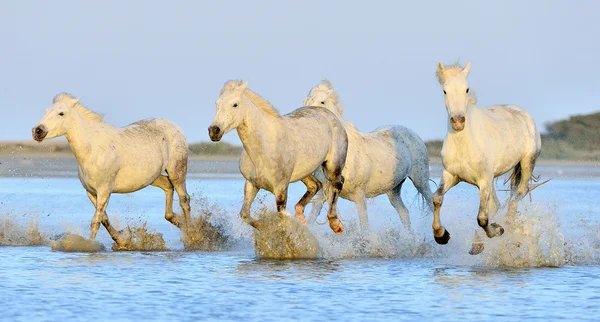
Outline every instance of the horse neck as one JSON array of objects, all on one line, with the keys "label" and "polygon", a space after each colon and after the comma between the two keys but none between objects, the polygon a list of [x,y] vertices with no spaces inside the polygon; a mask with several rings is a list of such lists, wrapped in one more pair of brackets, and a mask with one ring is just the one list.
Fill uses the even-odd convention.
[{"label": "horse neck", "polygon": [[91,133],[96,128],[101,127],[100,123],[89,120],[77,113],[74,117],[73,125],[65,135],[76,158],[80,164],[88,160],[94,140],[96,136]]},{"label": "horse neck", "polygon": [[246,152],[252,161],[256,162],[264,155],[270,155],[270,150],[277,150],[277,146],[272,144],[273,140],[284,134],[281,130],[284,121],[279,117],[268,114],[257,107],[247,98],[245,98],[251,106],[248,110],[246,115],[241,125],[237,127],[237,132]]}]

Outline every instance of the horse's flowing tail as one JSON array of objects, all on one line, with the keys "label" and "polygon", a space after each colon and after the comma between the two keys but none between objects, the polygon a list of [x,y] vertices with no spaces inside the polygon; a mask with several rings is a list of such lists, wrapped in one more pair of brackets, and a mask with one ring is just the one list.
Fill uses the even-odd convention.
[{"label": "horse's flowing tail", "polygon": [[408,147],[411,154],[411,171],[409,175],[410,178],[421,197],[421,201],[420,206],[421,210],[427,210],[429,213],[433,211],[433,193],[431,190],[429,183],[430,179],[429,166],[429,158],[426,146],[423,140],[413,131],[403,126],[394,126],[394,135],[396,140],[399,144],[403,143]]}]

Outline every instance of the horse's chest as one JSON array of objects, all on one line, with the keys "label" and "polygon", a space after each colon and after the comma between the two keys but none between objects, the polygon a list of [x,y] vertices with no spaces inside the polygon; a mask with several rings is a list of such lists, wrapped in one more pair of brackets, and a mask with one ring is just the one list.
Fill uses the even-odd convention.
[{"label": "horse's chest", "polygon": [[483,159],[470,151],[453,150],[445,149],[442,153],[442,161],[445,170],[454,175],[459,177],[463,181],[474,184],[485,170]]}]

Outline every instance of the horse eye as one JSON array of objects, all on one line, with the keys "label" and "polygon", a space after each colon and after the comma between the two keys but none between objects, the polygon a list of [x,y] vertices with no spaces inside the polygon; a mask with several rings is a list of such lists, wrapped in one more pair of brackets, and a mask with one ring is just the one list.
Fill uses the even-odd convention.
[{"label": "horse eye", "polygon": [[64,116],[64,114],[65,113],[61,112],[60,111],[59,116]]},{"label": "horse eye", "polygon": [[446,94],[446,92],[447,91],[443,90],[443,93]]},{"label": "horse eye", "polygon": [[321,104],[324,105],[325,105],[325,101],[321,101]]},{"label": "horse eye", "polygon": [[469,88],[467,88],[466,91],[466,93],[469,93]]},{"label": "horse eye", "polygon": [[238,104],[236,103],[232,105],[234,106],[232,107],[238,107]]}]

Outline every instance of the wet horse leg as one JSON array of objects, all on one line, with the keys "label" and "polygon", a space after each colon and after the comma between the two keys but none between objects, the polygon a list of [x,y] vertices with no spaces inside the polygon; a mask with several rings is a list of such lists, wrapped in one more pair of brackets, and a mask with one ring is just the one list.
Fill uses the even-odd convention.
[{"label": "wet horse leg", "polygon": [[335,164],[333,162],[327,161],[325,164],[326,174],[330,180],[332,192],[329,198],[328,202],[330,207],[327,215],[329,222],[330,228],[337,234],[341,234],[344,229],[343,225],[339,219],[337,213],[337,202],[339,194],[343,187],[344,179],[341,174],[343,165]]},{"label": "wet horse leg", "polygon": [[439,244],[447,244],[450,238],[450,234],[441,223],[440,218],[440,212],[443,202],[444,194],[461,181],[459,178],[445,170],[443,170],[441,181],[439,187],[435,193],[433,197],[434,213],[434,217],[432,226],[434,234],[435,241]]},{"label": "wet horse leg", "polygon": [[304,214],[304,210],[306,206],[321,188],[321,184],[314,175],[310,175],[305,178],[301,180],[305,185],[307,189],[307,191],[299,201],[296,205],[295,208],[296,217],[302,224],[306,225],[306,222]]},{"label": "wet horse leg", "polygon": [[361,193],[361,195],[354,198],[353,199],[354,202],[356,206],[359,218],[360,226],[362,231],[368,231],[370,228],[368,220],[368,216],[367,201],[365,195]]},{"label": "wet horse leg", "polygon": [[477,218],[479,226],[484,229],[488,238],[492,238],[496,236],[501,236],[504,232],[504,228],[498,224],[494,223],[489,224],[488,211],[489,204],[493,187],[493,177],[484,180],[478,184],[480,192],[480,205],[478,214]]},{"label": "wet horse leg", "polygon": [[307,221],[308,224],[312,224],[316,222],[316,220],[320,213],[323,207],[324,202],[323,197],[323,193],[321,189],[316,195],[312,201],[312,206],[310,215],[308,220]]},{"label": "wet horse leg", "polygon": [[258,228],[258,222],[252,218],[250,212],[252,204],[259,190],[259,188],[255,186],[251,181],[246,180],[244,188],[244,198],[242,208],[240,212],[240,216],[243,220],[254,228]]},{"label": "wet horse leg", "polygon": [[172,208],[173,202],[174,190],[173,186],[170,181],[166,176],[161,175],[150,185],[160,188],[165,192],[166,196],[165,219],[170,222],[177,227],[181,228],[181,220],[173,212]]},{"label": "wet horse leg", "polygon": [[91,226],[91,232],[90,239],[94,241],[101,222],[104,225],[112,239],[120,246],[125,246],[128,242],[128,236],[122,236],[115,228],[111,226],[108,217],[106,213],[106,209],[110,198],[110,193],[103,192],[99,191],[95,196],[88,192],[88,196],[96,208],[96,210]]},{"label": "wet horse leg", "polygon": [[390,202],[395,209],[397,211],[404,226],[408,231],[412,231],[410,219],[408,210],[401,198],[401,189],[403,184],[405,181],[404,179],[401,183],[387,192],[388,198]]}]

